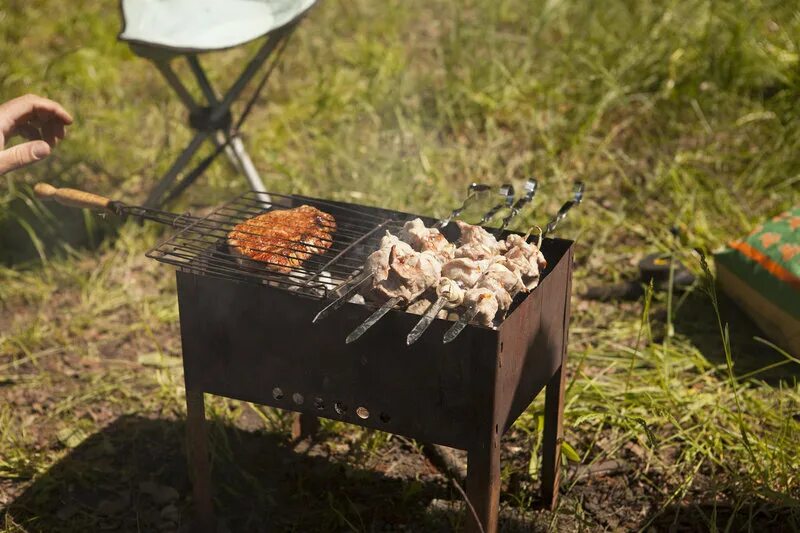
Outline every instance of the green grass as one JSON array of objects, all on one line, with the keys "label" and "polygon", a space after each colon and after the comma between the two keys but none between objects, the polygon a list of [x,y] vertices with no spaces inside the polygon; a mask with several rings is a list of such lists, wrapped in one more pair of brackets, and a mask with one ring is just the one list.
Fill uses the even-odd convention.
[{"label": "green grass", "polygon": [[[321,2],[302,24],[245,128],[245,140],[270,189],[439,215],[448,212],[472,180],[497,184],[535,174],[543,187],[534,208],[517,227],[543,222],[567,196],[575,179],[587,182],[587,199],[559,231],[577,241],[565,438],[587,465],[620,458],[634,465],[623,481],[641,500],[616,493],[601,512],[592,495],[615,480],[601,477],[588,484],[568,470],[561,507],[554,515],[526,510],[535,495],[526,459],[507,468],[504,502],[544,528],[593,530],[693,523],[705,530],[770,529],[779,520],[790,530],[800,528],[800,394],[792,361],[760,374],[752,371],[784,357],[751,337],[759,334],[730,307],[722,304],[720,324],[695,249],[711,251],[800,200],[800,11],[790,2],[744,0],[632,2],[523,1],[407,2]],[[117,42],[118,14],[113,2],[7,2],[0,9],[0,101],[31,91],[63,102],[77,121],[49,161],[0,179],[0,389],[0,503],[9,505],[26,486],[48,480],[46,472],[71,452],[58,438],[64,428],[80,428],[86,436],[98,433],[123,413],[170,421],[184,417],[181,371],[140,356],[154,353],[169,357],[180,353],[174,284],[166,269],[145,258],[143,253],[163,236],[163,228],[112,223],[31,200],[30,187],[38,181],[76,186],[136,203],[189,139],[184,113],[153,67]],[[639,257],[653,250],[674,251],[701,279],[688,294],[655,294],[647,302],[607,304],[579,298],[586,286],[629,278]],[[172,208],[197,210],[214,205],[245,189],[222,159]],[[359,508],[352,492],[323,500],[308,512],[329,529],[370,529],[370,511]],[[342,461],[357,464],[396,445],[397,440],[331,423],[324,427],[333,441],[350,446]],[[218,424],[214,450],[231,465],[238,463],[220,439],[247,411],[235,402],[215,400],[208,406]],[[232,78],[253,47],[203,57],[218,84]],[[512,441],[526,450],[535,447],[540,401],[517,424]],[[232,465],[227,483],[252,487],[255,500],[269,506],[273,494],[261,480]],[[262,408],[259,431],[286,438],[288,418]],[[13,510],[5,515],[4,531],[40,531],[48,516],[19,519]],[[98,528],[103,519],[86,510],[75,530]],[[412,512],[417,487],[410,481],[405,487]],[[406,505],[401,491],[389,505]]]}]

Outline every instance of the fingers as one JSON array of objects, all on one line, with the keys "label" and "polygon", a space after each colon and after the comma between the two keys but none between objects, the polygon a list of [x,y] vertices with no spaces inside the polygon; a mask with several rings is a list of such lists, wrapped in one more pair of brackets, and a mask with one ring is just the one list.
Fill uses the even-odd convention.
[{"label": "fingers", "polygon": [[41,140],[37,140],[16,145],[8,149],[0,151],[0,175],[25,166],[45,158],[50,155],[51,148],[47,142]]},{"label": "fingers", "polygon": [[43,97],[31,94],[28,94],[11,100],[0,107],[5,112],[7,107],[8,113],[19,118],[34,116],[43,119],[52,117],[57,119],[66,125],[72,124],[73,120],[70,114],[58,103]]},{"label": "fingers", "polygon": [[0,175],[40,160],[50,155],[51,148],[65,137],[65,127],[73,122],[72,118],[61,105],[51,100],[30,94],[9,101],[0,105],[0,149],[2,149],[6,138],[14,134],[19,134],[31,140],[0,152]]},{"label": "fingers", "polygon": [[50,146],[54,146],[64,138],[65,134],[65,127],[63,123],[51,121],[45,123],[42,127],[41,131],[43,140],[47,142]]},{"label": "fingers", "polygon": [[[73,120],[67,111],[59,104],[51,100],[35,95],[29,94],[12,100],[0,105],[0,132],[7,136],[17,131],[20,125],[32,124],[35,128],[38,125],[44,126],[51,123],[62,126],[71,125]],[[53,138],[58,137],[53,130]]]},{"label": "fingers", "polygon": [[62,123],[49,121],[40,126],[33,122],[17,125],[14,129],[14,133],[22,136],[29,140],[45,140],[49,145],[54,146],[58,144],[65,137],[66,133],[65,127]]},{"label": "fingers", "polygon": [[43,138],[42,134],[38,128],[33,126],[29,124],[21,124],[15,128],[15,132],[29,140],[39,140]]}]

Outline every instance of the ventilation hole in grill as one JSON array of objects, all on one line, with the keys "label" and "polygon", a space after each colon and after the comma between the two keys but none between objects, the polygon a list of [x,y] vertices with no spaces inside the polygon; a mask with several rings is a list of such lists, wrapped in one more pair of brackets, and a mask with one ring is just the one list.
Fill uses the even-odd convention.
[{"label": "ventilation hole in grill", "polygon": [[391,418],[387,413],[383,412],[379,415],[381,421],[385,423],[386,423],[390,422]]},{"label": "ventilation hole in grill", "polygon": [[323,399],[319,397],[315,397],[313,401],[314,403],[314,407],[318,410],[324,410],[324,403]]},{"label": "ventilation hole in grill", "polygon": [[341,402],[335,402],[334,407],[335,411],[340,415],[344,415],[347,411],[347,406]]},{"label": "ventilation hole in grill", "polygon": [[302,405],[304,401],[304,398],[302,394],[298,393],[294,393],[292,396],[293,401],[298,405]]},{"label": "ventilation hole in grill", "polygon": [[501,342],[500,347],[500,352],[504,351],[503,350],[503,342]]},{"label": "ventilation hole in grill", "polygon": [[370,415],[368,409],[362,406],[357,408],[356,411],[357,416],[363,419],[368,419]]},{"label": "ventilation hole in grill", "polygon": [[277,400],[279,400],[283,399],[284,395],[282,389],[278,387],[275,387],[272,391],[273,398]]}]

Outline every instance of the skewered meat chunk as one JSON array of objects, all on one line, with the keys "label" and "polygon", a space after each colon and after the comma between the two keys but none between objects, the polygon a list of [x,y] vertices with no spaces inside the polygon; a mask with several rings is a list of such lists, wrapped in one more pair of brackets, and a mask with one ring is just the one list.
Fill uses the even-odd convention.
[{"label": "skewered meat chunk", "polygon": [[365,263],[365,270],[373,275],[373,279],[379,281],[384,280],[388,276],[389,268],[388,264],[389,256],[389,250],[381,248],[369,255]]},{"label": "skewered meat chunk", "polygon": [[493,291],[489,289],[479,287],[466,290],[463,304],[469,308],[474,307],[478,310],[474,320],[483,325],[487,326],[491,326],[499,307],[498,302]]},{"label": "skewered meat chunk", "polygon": [[333,216],[309,205],[303,205],[292,209],[272,210],[239,223],[228,233],[227,242],[232,251],[246,258],[265,263],[268,269],[284,273],[288,273],[301,265],[314,254],[323,254],[331,247],[336,229],[336,223]]},{"label": "skewered meat chunk", "polygon": [[490,279],[497,280],[501,287],[506,291],[513,295],[525,288],[523,281],[518,273],[508,268],[500,262],[494,262],[487,267],[484,275],[480,280],[485,280]]},{"label": "skewered meat chunk", "polygon": [[547,266],[547,262],[538,246],[526,241],[524,237],[516,234],[510,234],[506,239],[506,244],[507,248],[506,255],[513,250],[517,250],[526,257],[530,259],[532,263],[536,264],[541,271]]},{"label": "skewered meat chunk", "polygon": [[524,290],[524,285],[518,273],[510,270],[498,262],[495,262],[488,266],[485,273],[476,284],[476,287],[491,290],[494,294],[499,310],[504,311],[508,310],[513,302],[513,298],[520,290]]},{"label": "skewered meat chunk", "polygon": [[397,252],[398,248],[395,244],[389,251],[388,266],[388,273],[385,279],[381,280],[374,278],[372,287],[380,294],[388,298],[400,297],[408,301],[412,301],[437,282],[441,274],[441,264],[433,253],[421,253],[401,254]]},{"label": "skewered meat chunk", "polygon": [[483,278],[478,284],[476,288],[489,290],[492,292],[497,304],[498,310],[503,311],[509,309],[513,299],[511,295],[508,291],[506,291],[501,282],[495,278]]},{"label": "skewered meat chunk", "polygon": [[504,252],[505,248],[503,241],[498,242],[496,238],[480,226],[470,224],[460,221],[455,221],[461,232],[459,242],[461,246],[468,245],[481,245],[486,247],[491,250],[496,254]]},{"label": "skewered meat chunk", "polygon": [[379,247],[382,249],[388,249],[392,246],[397,246],[400,253],[405,254],[412,254],[415,250],[409,243],[398,236],[393,235],[387,230],[386,233],[381,239]]},{"label": "skewered meat chunk", "polygon": [[385,236],[380,240],[380,248],[368,256],[365,266],[367,271],[373,274],[375,281],[381,281],[386,279],[389,273],[389,253],[393,246],[398,254],[407,255],[415,253],[409,244],[401,240],[387,231]]},{"label": "skewered meat chunk", "polygon": [[483,228],[457,221],[461,234],[458,248],[448,242],[438,230],[426,228],[419,218],[406,223],[397,236],[387,233],[381,241],[381,248],[368,257],[366,268],[374,274],[371,295],[385,298],[401,297],[410,303],[406,309],[410,313],[425,314],[433,304],[430,296],[422,296],[435,287],[437,297],[446,301],[437,316],[447,318],[447,309],[461,309],[465,312],[475,311],[475,321],[484,325],[491,326],[497,313],[509,311],[516,293],[534,288],[538,283],[541,272],[547,264],[539,248],[520,236],[513,234],[503,241],[499,241]]},{"label": "skewered meat chunk", "polygon": [[414,250],[420,252],[430,251],[431,252],[437,252],[445,257],[451,257],[455,246],[447,240],[437,228],[426,228],[423,222],[419,217],[405,223],[402,229],[399,231],[398,236],[401,240],[411,245]]},{"label": "skewered meat chunk", "polygon": [[427,287],[432,287],[436,285],[441,276],[442,263],[440,259],[440,256],[433,252],[427,251],[419,254],[419,260],[418,264],[422,271]]},{"label": "skewered meat chunk", "polygon": [[522,237],[513,233],[507,237],[506,242],[508,249],[504,255],[504,262],[508,267],[517,271],[522,277],[525,282],[526,289],[531,290],[537,286],[540,278],[541,272],[547,267],[547,262],[542,253],[536,245],[529,243]]},{"label": "skewered meat chunk", "polygon": [[471,287],[476,284],[486,266],[486,262],[475,261],[467,258],[456,258],[445,263],[442,267],[441,276],[449,278],[459,283],[464,287]]},{"label": "skewered meat chunk", "polygon": [[466,258],[477,261],[487,260],[497,256],[497,251],[491,247],[481,243],[469,243],[460,246],[455,250],[454,257],[459,258]]},{"label": "skewered meat chunk", "polygon": [[397,255],[393,260],[390,254],[389,266],[390,271],[398,277],[411,283],[426,287],[426,288],[434,286],[440,278],[442,265],[437,256],[431,252],[424,252],[420,253],[412,252],[414,253],[401,256]]},{"label": "skewered meat chunk", "polygon": [[445,277],[441,277],[436,287],[437,296],[446,299],[445,308],[456,308],[463,303],[465,292],[461,285],[452,279]]}]

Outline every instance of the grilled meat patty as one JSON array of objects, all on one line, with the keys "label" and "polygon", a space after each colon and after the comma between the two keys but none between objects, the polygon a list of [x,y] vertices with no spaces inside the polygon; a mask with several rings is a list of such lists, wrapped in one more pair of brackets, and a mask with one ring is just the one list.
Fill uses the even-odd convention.
[{"label": "grilled meat patty", "polygon": [[336,229],[336,222],[333,216],[309,205],[303,205],[293,209],[273,210],[249,219],[236,225],[228,234],[228,244],[231,249],[246,258],[265,263],[267,268],[288,274],[292,269],[301,266],[312,254],[322,254],[331,247]]}]

